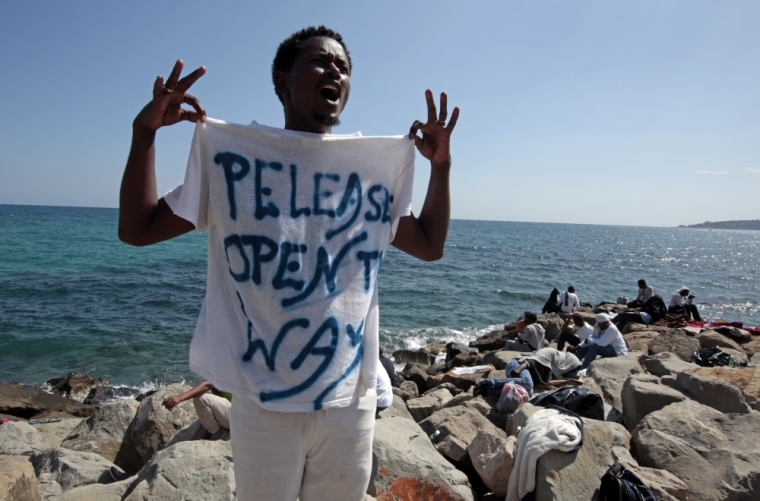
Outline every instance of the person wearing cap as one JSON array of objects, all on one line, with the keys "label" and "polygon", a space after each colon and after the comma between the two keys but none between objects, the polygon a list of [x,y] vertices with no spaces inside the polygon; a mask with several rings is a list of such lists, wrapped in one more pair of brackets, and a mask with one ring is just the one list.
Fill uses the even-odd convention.
[{"label": "person wearing cap", "polygon": [[544,347],[545,331],[543,327],[537,323],[537,315],[533,312],[529,310],[524,312],[524,321],[518,321],[517,328],[517,339],[507,341],[505,349],[509,351],[532,352],[540,349]]},{"label": "person wearing cap", "polygon": [[578,358],[582,359],[582,369],[587,369],[590,363],[597,358],[597,356],[604,358],[609,357],[623,356],[627,353],[627,349],[624,338],[616,326],[610,322],[610,317],[606,314],[598,314],[596,317],[596,324],[592,332],[590,344],[580,349],[577,354]]},{"label": "person wearing cap", "polygon": [[560,307],[563,313],[567,314],[571,313],[580,307],[579,299],[575,293],[575,290],[573,286],[569,286],[566,292],[564,292],[560,295],[559,300]]},{"label": "person wearing cap", "polygon": [[561,328],[561,331],[557,338],[557,350],[564,351],[565,343],[569,344],[568,351],[575,352],[579,349],[588,346],[593,330],[592,326],[585,322],[583,318],[580,314],[575,314],[567,318],[564,324]]},{"label": "person wearing cap", "polygon": [[701,321],[701,318],[697,309],[696,305],[693,304],[694,294],[689,291],[688,287],[684,286],[680,288],[672,295],[668,309],[668,313],[677,314],[681,314],[692,318],[697,321]]},{"label": "person wearing cap", "polygon": [[628,307],[635,308],[639,308],[643,306],[648,300],[654,296],[653,287],[647,285],[646,281],[642,279],[638,281],[638,286],[639,288],[637,297],[632,301],[627,304]]}]

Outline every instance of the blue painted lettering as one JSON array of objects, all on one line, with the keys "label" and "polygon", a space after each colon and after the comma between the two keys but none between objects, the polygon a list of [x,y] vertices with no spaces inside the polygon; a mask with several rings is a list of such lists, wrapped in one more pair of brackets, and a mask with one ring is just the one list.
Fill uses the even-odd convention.
[{"label": "blue painted lettering", "polygon": [[302,215],[307,216],[311,216],[311,211],[309,207],[296,208],[297,190],[297,166],[291,163],[290,167],[291,189],[290,208],[291,212],[290,213],[291,217],[295,219]]},{"label": "blue painted lettering", "polygon": [[262,197],[272,195],[272,190],[268,187],[262,185],[262,172],[267,166],[276,171],[282,171],[282,164],[278,162],[265,162],[256,158],[255,163],[255,203],[256,205],[254,215],[257,220],[261,220],[268,216],[275,218],[279,217],[280,213],[276,205],[270,201],[264,206]]},{"label": "blue painted lettering", "polygon": [[[247,159],[237,154],[229,152],[222,152],[215,155],[214,160],[215,163],[221,165],[224,170],[227,189],[228,201],[230,208],[230,218],[236,221],[236,207],[234,183],[244,178],[250,172],[250,164]],[[233,169],[235,164],[239,164],[241,168],[237,172]]]}]

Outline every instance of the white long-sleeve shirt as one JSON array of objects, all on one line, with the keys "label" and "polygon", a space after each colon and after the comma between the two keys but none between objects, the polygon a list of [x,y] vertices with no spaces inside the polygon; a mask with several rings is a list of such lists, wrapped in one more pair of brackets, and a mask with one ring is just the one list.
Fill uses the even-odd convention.
[{"label": "white long-sleeve shirt", "polygon": [[377,407],[382,408],[386,408],[391,406],[393,402],[393,395],[390,377],[382,366],[378,360],[376,392],[377,390]]},{"label": "white long-sleeve shirt", "polygon": [[645,302],[651,298],[652,298],[654,294],[653,287],[649,286],[643,288],[639,288],[638,294],[635,300]]},{"label": "white long-sleeve shirt", "polygon": [[670,302],[669,307],[682,307],[693,302],[688,296],[683,296],[677,292],[672,295]]},{"label": "white long-sleeve shirt", "polygon": [[612,346],[618,356],[624,356],[627,352],[627,348],[623,336],[614,324],[610,323],[606,330],[600,332],[599,325],[595,326],[592,334],[591,343],[603,346]]},{"label": "white long-sleeve shirt", "polygon": [[[558,302],[560,305],[563,312],[569,313],[581,307],[577,295],[573,293],[567,292],[562,292],[559,297]],[[567,296],[567,304],[565,304],[565,299]]]}]

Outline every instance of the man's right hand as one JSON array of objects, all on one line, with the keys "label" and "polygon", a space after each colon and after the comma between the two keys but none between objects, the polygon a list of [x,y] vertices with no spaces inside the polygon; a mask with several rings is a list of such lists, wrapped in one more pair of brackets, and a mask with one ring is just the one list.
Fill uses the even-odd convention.
[{"label": "man's right hand", "polygon": [[[188,89],[201,77],[205,74],[206,68],[202,66],[183,78],[179,78],[184,64],[182,60],[177,60],[168,79],[165,84],[163,78],[159,74],[154,83],[153,98],[140,112],[135,119],[134,123],[136,127],[141,127],[150,131],[155,132],[159,127],[171,125],[184,120],[192,122],[205,121],[206,115],[205,110],[197,98],[187,93]],[[184,109],[180,106],[184,103],[193,107],[194,111]]]},{"label": "man's right hand", "polygon": [[162,403],[167,409],[171,409],[175,407],[183,401],[178,397],[180,396],[170,396],[165,399]]}]

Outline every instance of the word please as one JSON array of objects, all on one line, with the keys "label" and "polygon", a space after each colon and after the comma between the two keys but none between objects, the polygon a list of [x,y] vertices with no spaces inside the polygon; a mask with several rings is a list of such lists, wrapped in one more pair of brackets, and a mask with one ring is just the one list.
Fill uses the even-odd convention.
[{"label": "word please", "polygon": [[[263,177],[266,170],[269,176],[278,173],[285,174],[283,163],[274,161],[268,162],[255,158],[253,172],[253,188],[255,204],[253,215],[256,220],[286,216],[293,218],[318,216],[336,219],[349,218],[340,227],[327,230],[325,236],[328,240],[349,228],[361,214],[364,196],[369,206],[363,215],[365,221],[372,222],[391,223],[390,211],[394,196],[382,184],[374,184],[364,193],[361,179],[357,173],[350,173],[343,187],[343,193],[337,206],[325,206],[326,200],[334,195],[333,190],[340,181],[339,174],[318,172],[313,174],[311,205],[298,206],[298,167],[294,164],[289,165],[290,184],[289,197],[281,193],[274,193],[270,187],[264,185]],[[251,174],[251,164],[247,158],[232,152],[220,152],[215,155],[214,162],[224,170],[229,206],[229,217],[233,220],[237,220],[236,186]],[[286,200],[278,205],[275,200]]]}]

